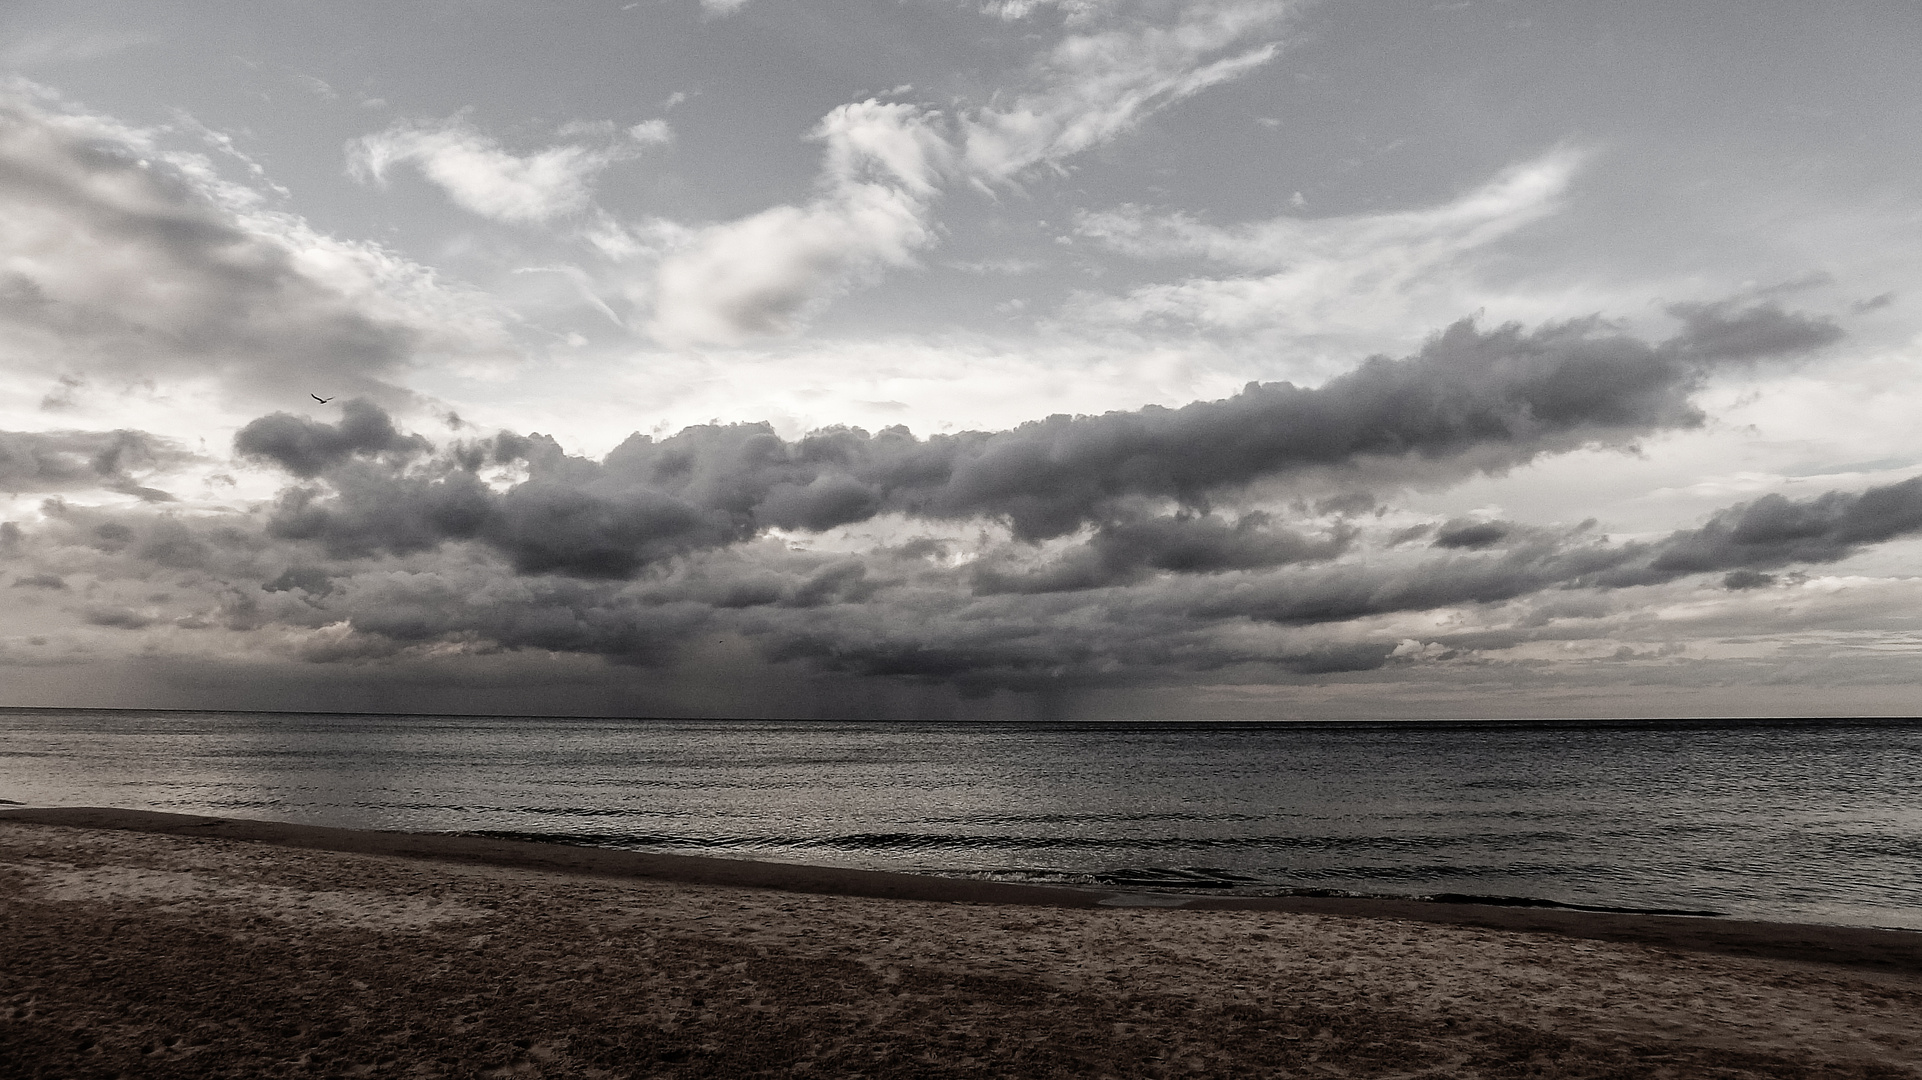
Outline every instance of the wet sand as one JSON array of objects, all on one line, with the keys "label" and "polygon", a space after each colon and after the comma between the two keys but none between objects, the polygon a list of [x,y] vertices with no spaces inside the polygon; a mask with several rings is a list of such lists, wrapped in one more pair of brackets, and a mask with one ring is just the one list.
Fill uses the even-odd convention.
[{"label": "wet sand", "polygon": [[533,844],[477,837],[383,833],[111,810],[0,811],[0,1076],[687,1076],[1922,1077],[1922,933],[1469,905],[1303,898],[1172,902],[1168,898]]}]

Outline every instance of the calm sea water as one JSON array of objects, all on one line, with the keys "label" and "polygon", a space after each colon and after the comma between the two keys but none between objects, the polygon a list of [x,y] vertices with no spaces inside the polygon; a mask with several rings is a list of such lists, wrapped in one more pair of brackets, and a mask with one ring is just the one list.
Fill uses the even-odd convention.
[{"label": "calm sea water", "polygon": [[1922,929],[1922,724],[1912,722],[1263,725],[730,722],[0,710],[0,798],[30,805],[105,805],[370,828],[501,833],[631,848],[1124,888],[1243,893],[1316,891],[1409,896],[1456,894],[1532,898],[1593,907],[1700,911],[1755,918]]}]

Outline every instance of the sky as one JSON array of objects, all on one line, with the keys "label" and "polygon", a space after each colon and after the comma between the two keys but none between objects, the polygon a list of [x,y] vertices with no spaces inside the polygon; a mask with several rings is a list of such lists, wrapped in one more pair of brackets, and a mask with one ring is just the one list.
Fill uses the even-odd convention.
[{"label": "sky", "polygon": [[0,9],[0,705],[583,715],[1149,720],[1913,714],[1922,686],[1922,308],[1909,282],[1922,238],[1922,9],[1909,2],[874,0],[437,0],[420,4],[14,0]]}]

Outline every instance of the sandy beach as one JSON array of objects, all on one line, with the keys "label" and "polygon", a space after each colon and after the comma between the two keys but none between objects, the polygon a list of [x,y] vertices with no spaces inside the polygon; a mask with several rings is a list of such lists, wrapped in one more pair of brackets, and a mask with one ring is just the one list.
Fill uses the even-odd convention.
[{"label": "sandy beach", "polygon": [[1199,901],[539,845],[484,838],[362,832],[121,811],[68,809],[0,812],[0,1075],[11,1077],[496,1076],[679,1076],[1922,1077],[1922,934],[1547,910],[1346,900]]}]

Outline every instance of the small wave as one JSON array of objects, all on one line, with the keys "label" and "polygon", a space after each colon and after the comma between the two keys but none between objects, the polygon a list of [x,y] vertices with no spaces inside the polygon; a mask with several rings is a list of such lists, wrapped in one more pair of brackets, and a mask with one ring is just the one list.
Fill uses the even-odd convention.
[{"label": "small wave", "polygon": [[[1479,905],[1623,914],[1723,918],[1727,912],[1699,909],[1574,903],[1539,897],[1451,892],[1393,893],[1281,884],[1274,877],[1217,867],[1178,866],[1174,867],[1137,866],[1094,870],[1035,868],[986,871],[929,869],[920,871],[935,876],[1024,883],[1124,889],[1156,893],[1229,892],[1242,896],[1401,900],[1457,905]],[[634,848],[768,848],[808,846],[787,838],[703,838],[656,834],[559,833],[513,830],[472,830],[459,835],[597,847]],[[1416,879],[1456,876],[1461,867],[1434,866],[1401,876]],[[914,834],[900,834],[911,838],[941,840]]]},{"label": "small wave", "polygon": [[1338,853],[1426,851],[1457,849],[1486,850],[1494,846],[1563,841],[1569,837],[1561,832],[1524,832],[1493,834],[1378,836],[1281,835],[1209,836],[1052,835],[901,831],[822,834],[816,835],[770,832],[695,834],[604,829],[501,830],[490,833],[528,839],[549,839],[594,845],[757,850],[845,851],[850,853],[914,851],[1003,852],[1036,851],[1272,851],[1278,853]]},{"label": "small wave", "polygon": [[1679,909],[1580,904],[1549,900],[1544,898],[1452,893],[1438,893],[1407,898],[1436,903],[1555,909],[1603,913],[1705,917],[1723,917],[1727,913],[1707,910]]},{"label": "small wave", "polygon": [[1174,868],[1140,867],[1094,872],[1088,875],[1092,883],[1106,886],[1155,889],[1232,889],[1260,885],[1260,879],[1245,874],[1218,868]]}]

